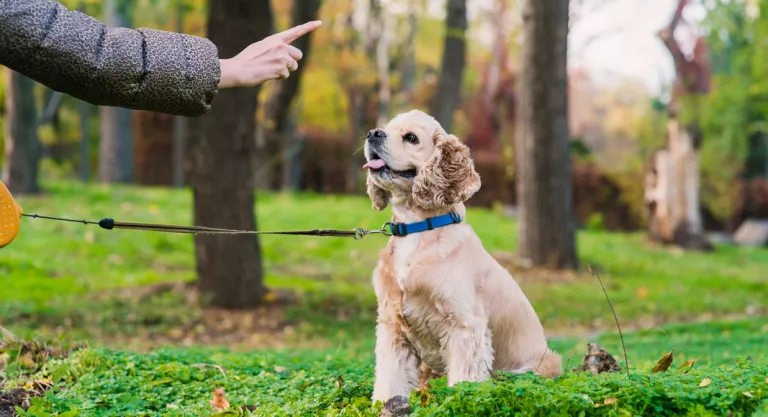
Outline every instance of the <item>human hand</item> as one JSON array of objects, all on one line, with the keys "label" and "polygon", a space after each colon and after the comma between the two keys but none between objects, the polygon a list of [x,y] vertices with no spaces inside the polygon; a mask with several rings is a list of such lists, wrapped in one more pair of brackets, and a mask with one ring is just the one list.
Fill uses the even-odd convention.
[{"label": "human hand", "polygon": [[240,53],[233,58],[220,60],[221,72],[219,88],[244,87],[252,87],[273,79],[285,79],[298,68],[298,61],[302,59],[303,54],[300,50],[289,43],[321,26],[321,21],[312,21],[270,36],[247,47]]}]

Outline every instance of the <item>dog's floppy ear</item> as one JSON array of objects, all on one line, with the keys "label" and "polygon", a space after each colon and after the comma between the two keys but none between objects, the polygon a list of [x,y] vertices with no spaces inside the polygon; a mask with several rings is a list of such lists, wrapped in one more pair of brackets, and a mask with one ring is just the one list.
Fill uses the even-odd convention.
[{"label": "dog's floppy ear", "polygon": [[465,201],[479,190],[481,183],[480,176],[475,170],[473,161],[470,155],[469,148],[452,135],[439,128],[434,137],[435,149],[433,154],[420,170],[414,180],[413,191],[414,202],[419,206],[425,209],[435,209],[452,206]]},{"label": "dog's floppy ear", "polygon": [[390,196],[389,192],[388,192],[377,185],[373,182],[369,174],[366,181],[367,192],[372,202],[372,206],[374,210],[380,211],[385,209],[389,202]]}]

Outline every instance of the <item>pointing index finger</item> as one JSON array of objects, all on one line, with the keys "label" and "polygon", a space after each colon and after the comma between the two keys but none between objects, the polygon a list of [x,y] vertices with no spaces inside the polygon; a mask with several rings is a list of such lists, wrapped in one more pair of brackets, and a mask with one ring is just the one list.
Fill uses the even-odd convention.
[{"label": "pointing index finger", "polygon": [[286,43],[290,43],[302,36],[320,27],[322,23],[321,21],[312,21],[292,28],[278,34],[276,36]]}]

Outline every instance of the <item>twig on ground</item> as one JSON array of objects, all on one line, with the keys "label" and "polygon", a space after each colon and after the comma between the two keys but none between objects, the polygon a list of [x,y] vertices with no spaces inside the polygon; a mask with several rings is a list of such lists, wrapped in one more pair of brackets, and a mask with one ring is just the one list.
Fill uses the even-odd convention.
[{"label": "twig on ground", "polygon": [[627,352],[622,332],[620,326],[619,321],[611,302],[608,296],[607,291],[599,275],[595,273],[590,265],[588,265],[588,269],[591,274],[596,277],[600,284],[613,315],[617,326],[620,338],[622,344],[623,352],[627,369],[628,377],[630,374],[630,366],[628,361]]},{"label": "twig on ground", "polygon": [[8,341],[15,341],[16,337],[11,331],[4,327],[5,326],[0,325],[0,334]]},{"label": "twig on ground", "polygon": [[540,366],[542,364],[545,357],[548,352],[550,351],[549,344],[551,337],[546,339],[546,344],[545,351],[541,358],[541,359],[536,368],[533,373],[537,373]]}]

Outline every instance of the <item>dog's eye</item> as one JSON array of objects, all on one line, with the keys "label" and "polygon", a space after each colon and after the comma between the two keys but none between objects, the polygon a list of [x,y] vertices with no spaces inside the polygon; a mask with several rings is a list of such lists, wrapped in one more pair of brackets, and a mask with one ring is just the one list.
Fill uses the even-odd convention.
[{"label": "dog's eye", "polygon": [[403,136],[403,140],[406,142],[413,144],[417,144],[420,142],[419,141],[418,137],[414,134],[410,132]]}]

